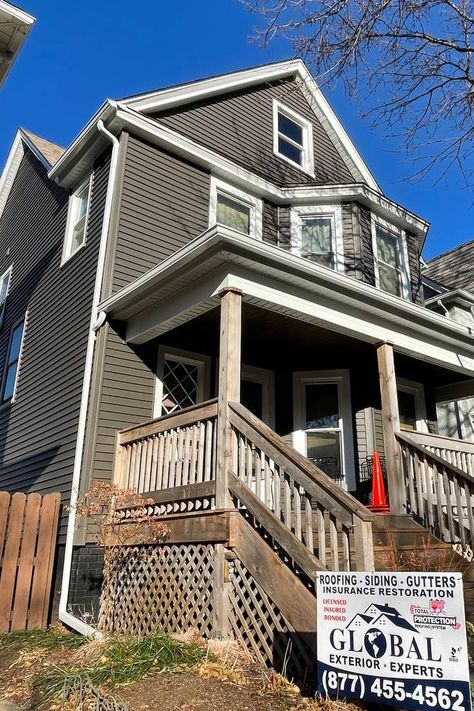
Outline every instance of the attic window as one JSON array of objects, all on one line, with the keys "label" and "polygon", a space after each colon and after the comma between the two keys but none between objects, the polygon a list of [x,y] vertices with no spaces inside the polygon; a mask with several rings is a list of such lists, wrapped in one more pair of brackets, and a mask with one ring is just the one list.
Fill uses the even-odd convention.
[{"label": "attic window", "polygon": [[278,101],[274,101],[273,108],[274,123],[273,132],[274,153],[281,158],[312,176],[314,172],[312,128],[311,123],[301,116]]},{"label": "attic window", "polygon": [[372,216],[372,235],[376,286],[386,292],[405,299],[410,300],[410,277],[406,238],[405,233],[378,217]]},{"label": "attic window", "polygon": [[262,235],[262,200],[241,190],[235,186],[211,177],[210,188],[210,197],[209,226],[211,227],[217,224],[227,227],[249,236],[261,239]]}]

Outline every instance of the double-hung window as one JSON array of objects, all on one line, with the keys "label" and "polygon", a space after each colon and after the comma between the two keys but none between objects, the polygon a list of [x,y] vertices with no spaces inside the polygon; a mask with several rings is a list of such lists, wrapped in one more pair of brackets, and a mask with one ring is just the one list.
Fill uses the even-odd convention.
[{"label": "double-hung window", "polygon": [[293,208],[291,213],[292,251],[302,257],[326,267],[339,271],[344,272],[343,249],[342,215],[340,206],[305,206]]},{"label": "double-hung window", "polygon": [[275,100],[273,105],[274,125],[274,153],[281,158],[299,168],[310,175],[314,174],[312,127],[310,122],[292,110]]},{"label": "double-hung window", "polygon": [[86,239],[91,187],[91,178],[88,178],[71,196],[69,201],[67,223],[63,254],[63,262],[67,260],[85,244]]},{"label": "double-hung window", "polygon": [[4,371],[2,393],[2,402],[10,401],[14,399],[17,385],[20,361],[24,336],[26,317],[12,328],[6,362]]},{"label": "double-hung window", "polygon": [[3,323],[5,309],[7,297],[9,292],[11,275],[12,267],[10,266],[4,273],[0,278],[0,329]]},{"label": "double-hung window", "polygon": [[262,234],[262,201],[258,198],[248,194],[233,186],[211,177],[210,202],[210,226],[217,224],[233,229],[246,235],[261,238]]},{"label": "double-hung window", "polygon": [[406,299],[410,299],[409,275],[408,260],[405,235],[394,227],[377,218],[373,218],[373,244],[374,252],[376,285],[383,291]]}]

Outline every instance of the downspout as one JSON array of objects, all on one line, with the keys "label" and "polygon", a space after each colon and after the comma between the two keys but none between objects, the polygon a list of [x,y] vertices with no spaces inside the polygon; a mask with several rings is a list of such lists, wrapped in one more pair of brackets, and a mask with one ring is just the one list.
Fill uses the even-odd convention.
[{"label": "downspout", "polygon": [[76,617],[67,610],[68,597],[71,573],[71,569],[76,523],[75,509],[78,497],[80,481],[89,397],[92,375],[93,361],[97,330],[100,325],[97,310],[101,295],[111,216],[111,212],[117,177],[118,156],[120,144],[118,138],[105,128],[103,121],[99,120],[96,127],[112,144],[112,151],[99,250],[89,329],[81,399],[73,474],[69,516],[68,521],[62,581],[59,608],[59,619],[66,624],[82,634],[90,636],[98,636],[97,630]]}]

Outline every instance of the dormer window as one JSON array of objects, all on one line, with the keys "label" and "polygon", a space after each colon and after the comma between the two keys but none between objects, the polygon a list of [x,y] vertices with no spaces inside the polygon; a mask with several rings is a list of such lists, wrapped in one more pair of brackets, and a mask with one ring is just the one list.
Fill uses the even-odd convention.
[{"label": "dormer window", "polygon": [[406,299],[410,299],[410,282],[407,251],[405,234],[394,226],[387,223],[383,219],[372,216],[372,224],[374,259],[376,285],[383,291]]},{"label": "dormer window", "polygon": [[66,261],[82,247],[86,243],[87,226],[91,189],[92,177],[90,177],[71,195],[69,201],[67,223],[62,262]]},{"label": "dormer window", "polygon": [[314,172],[312,128],[311,123],[295,112],[277,101],[274,101],[273,107],[274,121],[274,153],[281,158],[312,176]]},{"label": "dormer window", "polygon": [[219,224],[249,236],[261,239],[262,235],[262,200],[244,192],[238,188],[212,177],[210,188],[210,200],[209,223],[210,227]]},{"label": "dormer window", "polygon": [[293,208],[291,212],[291,239],[292,251],[302,257],[321,265],[340,272],[344,272],[342,221],[342,214],[340,206],[302,206]]}]

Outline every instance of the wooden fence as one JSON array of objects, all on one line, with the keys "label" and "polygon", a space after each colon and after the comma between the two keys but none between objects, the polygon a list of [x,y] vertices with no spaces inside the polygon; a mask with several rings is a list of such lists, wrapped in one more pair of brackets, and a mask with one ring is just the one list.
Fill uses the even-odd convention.
[{"label": "wooden fence", "polygon": [[60,493],[53,493],[42,496],[36,492],[32,494],[0,492],[0,633],[26,629],[42,628],[47,625],[60,504]]}]

